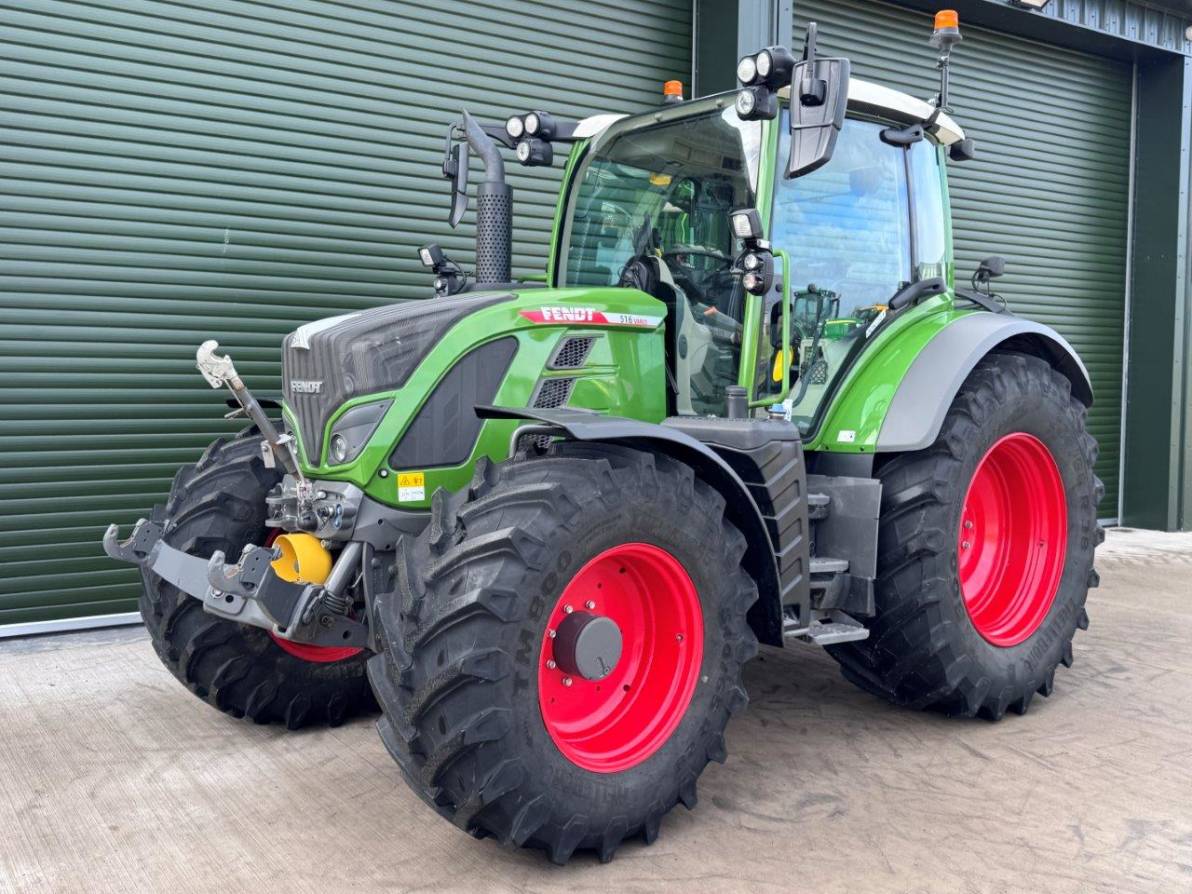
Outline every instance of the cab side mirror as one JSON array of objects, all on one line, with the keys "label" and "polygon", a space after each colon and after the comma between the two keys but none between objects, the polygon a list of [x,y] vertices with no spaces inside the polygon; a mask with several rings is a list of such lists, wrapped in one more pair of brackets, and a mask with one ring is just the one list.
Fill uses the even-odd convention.
[{"label": "cab side mirror", "polygon": [[986,283],[993,279],[1004,275],[1006,262],[1004,258],[999,256],[992,256],[981,261],[974,276],[974,281],[982,283]]},{"label": "cab side mirror", "polygon": [[809,23],[803,59],[795,64],[792,74],[790,106],[790,120],[791,148],[786,177],[793,178],[814,171],[830,160],[845,119],[850,75],[850,64],[847,58],[818,58],[815,51],[817,28],[816,23]]},{"label": "cab side mirror", "polygon": [[454,229],[462,218],[468,204],[467,189],[469,152],[467,143],[458,143],[452,146],[449,130],[448,143],[449,148],[445,154],[442,169],[444,178],[452,182],[452,198],[448,221],[450,226]]}]

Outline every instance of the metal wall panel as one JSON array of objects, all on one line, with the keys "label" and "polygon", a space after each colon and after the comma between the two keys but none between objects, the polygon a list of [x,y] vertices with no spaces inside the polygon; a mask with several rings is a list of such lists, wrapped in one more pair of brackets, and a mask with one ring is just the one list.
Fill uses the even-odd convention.
[{"label": "metal wall panel", "polygon": [[[561,0],[434,2],[430,0],[214,0],[63,2],[56,0],[0,0],[0,522],[0,624],[134,609],[137,575],[102,558],[98,540],[107,521],[129,523],[161,499],[175,470],[231,425],[220,424],[223,396],[207,389],[192,366],[194,349],[205,337],[219,339],[260,393],[279,391],[280,336],[300,323],[337,312],[428,294],[428,277],[415,258],[416,245],[437,240],[466,267],[471,266],[471,213],[457,232],[447,228],[447,186],[438,176],[445,127],[462,106],[490,121],[539,107],[563,116],[643,109],[658,104],[662,81],[690,75],[691,16],[689,0],[593,0],[581,6]],[[550,171],[509,165],[516,194],[514,271],[541,271],[561,164]]]},{"label": "metal wall panel", "polygon": [[[1007,275],[995,284],[1016,312],[1053,326],[1072,342],[1089,368],[1096,396],[1088,426],[1101,447],[1097,471],[1107,486],[1101,514],[1116,515],[1119,470],[1122,365],[1127,256],[1132,88],[1132,68],[1119,62],[965,26],[962,21],[963,42],[954,50],[951,101],[956,119],[977,142],[977,159],[949,166],[954,219],[958,283],[967,279],[981,258],[998,253],[1007,259]],[[927,46],[932,17],[870,0],[795,0],[795,46],[801,46],[806,20],[818,21],[822,50],[850,56],[855,76],[930,99],[939,90],[934,51]]]}]

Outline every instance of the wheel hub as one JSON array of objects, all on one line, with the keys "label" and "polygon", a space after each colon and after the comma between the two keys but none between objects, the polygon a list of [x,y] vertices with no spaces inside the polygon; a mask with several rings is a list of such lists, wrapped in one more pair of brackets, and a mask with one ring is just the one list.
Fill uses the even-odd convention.
[{"label": "wheel hub", "polygon": [[622,652],[622,637],[620,629],[612,619],[585,611],[573,611],[559,624],[553,644],[553,655],[559,669],[568,674],[577,675],[587,680],[594,681],[608,676],[615,668]]}]

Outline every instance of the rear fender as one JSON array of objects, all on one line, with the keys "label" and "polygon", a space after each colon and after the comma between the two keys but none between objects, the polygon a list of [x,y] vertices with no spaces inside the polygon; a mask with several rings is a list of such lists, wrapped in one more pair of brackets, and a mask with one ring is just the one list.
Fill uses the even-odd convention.
[{"label": "rear fender", "polygon": [[941,330],[920,351],[904,375],[889,405],[877,437],[876,452],[900,452],[920,450],[930,446],[939,434],[946,414],[962,384],[982,358],[997,350],[1011,350],[1040,356],[1070,381],[1073,396],[1089,407],[1093,400],[1092,385],[1085,366],[1069,343],[1054,330],[1040,323],[1006,314],[979,312],[962,316]]},{"label": "rear fender", "polygon": [[475,413],[485,419],[521,419],[562,431],[574,440],[610,442],[665,454],[692,467],[700,478],[716,489],[725,499],[727,517],[745,537],[748,545],[742,565],[758,584],[759,601],[749,612],[749,622],[759,640],[766,645],[783,645],[781,600],[778,569],[764,520],[746,485],[732,468],[711,448],[681,431],[648,422],[574,409],[543,409],[478,406]]}]

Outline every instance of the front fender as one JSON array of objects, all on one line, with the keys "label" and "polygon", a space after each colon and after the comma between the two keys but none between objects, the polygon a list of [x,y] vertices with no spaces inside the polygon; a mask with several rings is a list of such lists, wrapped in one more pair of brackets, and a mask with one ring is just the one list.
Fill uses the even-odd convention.
[{"label": "front fender", "polygon": [[779,571],[765,522],[747,486],[728,463],[709,446],[675,428],[638,420],[575,409],[544,409],[513,407],[478,406],[474,409],[479,417],[489,419],[519,419],[543,424],[562,431],[575,440],[615,442],[623,445],[661,452],[691,466],[700,478],[716,489],[725,499],[727,517],[745,537],[748,545],[743,564],[759,586],[759,599],[748,615],[750,624],[761,643],[783,646],[781,592]]}]

